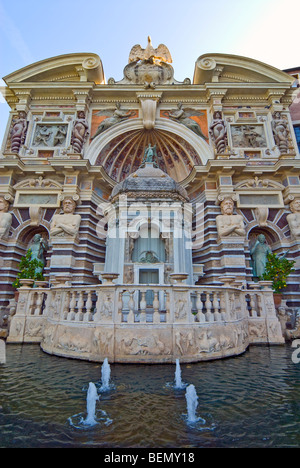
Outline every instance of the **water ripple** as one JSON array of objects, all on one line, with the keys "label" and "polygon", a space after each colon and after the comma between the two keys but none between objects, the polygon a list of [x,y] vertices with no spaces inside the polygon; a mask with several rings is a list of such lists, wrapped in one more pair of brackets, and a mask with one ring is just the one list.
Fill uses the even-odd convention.
[{"label": "water ripple", "polygon": [[[111,365],[111,376],[113,384],[108,391],[100,392],[101,364],[55,357],[43,353],[37,345],[26,345],[22,346],[9,344],[7,348],[7,363],[0,367],[0,422],[1,428],[0,447],[230,447],[300,447],[299,427],[300,417],[299,391],[300,387],[300,367],[292,363],[289,345],[271,348],[263,347],[252,347],[250,351],[237,358],[202,363],[181,365],[182,379],[186,384],[193,384],[197,390],[198,400],[197,415],[202,419],[196,424],[187,424],[186,412],[185,389],[180,390],[174,389],[174,379],[175,365]],[[97,385],[99,396],[97,403],[98,424],[83,429],[78,422],[85,417],[87,388],[90,381]]]}]

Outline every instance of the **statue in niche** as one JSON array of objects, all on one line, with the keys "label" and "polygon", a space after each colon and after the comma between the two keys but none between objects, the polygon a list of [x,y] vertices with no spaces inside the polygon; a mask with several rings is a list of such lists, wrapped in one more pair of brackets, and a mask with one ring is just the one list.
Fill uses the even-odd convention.
[{"label": "statue in niche", "polygon": [[75,120],[72,134],[71,139],[71,144],[73,147],[75,152],[80,154],[82,150],[84,144],[87,138],[88,134],[88,124],[85,118],[85,114],[83,111],[79,111],[77,115],[77,119]]},{"label": "statue in niche", "polygon": [[0,239],[5,238],[9,236],[9,231],[11,226],[12,220],[12,214],[8,212],[9,207],[9,203],[4,197],[0,197]]},{"label": "statue in niche", "polygon": [[212,138],[214,142],[216,147],[217,153],[224,153],[227,145],[227,135],[226,124],[224,120],[222,119],[222,115],[220,111],[216,111],[213,115],[213,120],[210,126],[210,130],[209,131]]},{"label": "statue in niche", "polygon": [[300,238],[300,199],[295,198],[290,204],[290,208],[291,214],[287,215],[287,219],[291,234],[296,238]]},{"label": "statue in niche", "polygon": [[272,128],[274,137],[276,145],[277,145],[281,154],[283,154],[287,153],[288,149],[288,123],[286,119],[282,118],[281,113],[277,111],[273,113]]},{"label": "statue in niche", "polygon": [[175,121],[179,122],[191,130],[195,133],[202,138],[206,140],[206,138],[203,133],[198,123],[190,117],[195,116],[201,116],[205,113],[189,108],[183,108],[183,103],[179,102],[176,110],[172,111],[164,111],[164,115]]},{"label": "statue in niche", "polygon": [[81,215],[75,215],[74,212],[76,208],[76,203],[71,197],[63,199],[63,214],[58,214],[53,216],[52,221],[50,227],[50,235],[52,238],[63,237],[75,237],[78,232],[81,219]]},{"label": "statue in niche", "polygon": [[104,131],[112,126],[121,122],[127,119],[133,115],[135,115],[135,111],[123,110],[121,110],[121,106],[119,102],[117,102],[116,105],[115,109],[106,109],[98,112],[94,115],[101,116],[109,116],[101,122],[96,132],[91,139],[93,140],[96,137]]},{"label": "statue in niche", "polygon": [[21,145],[24,144],[27,131],[28,121],[27,123],[26,116],[26,112],[22,111],[20,111],[17,118],[12,120],[12,126],[10,134],[11,140],[11,151],[17,153],[18,153]]},{"label": "statue in niche", "polygon": [[259,234],[255,243],[250,252],[252,260],[253,276],[254,278],[258,278],[262,277],[265,271],[267,260],[267,256],[272,252],[266,241],[264,234]]},{"label": "statue in niche", "polygon": [[234,203],[232,198],[227,198],[222,201],[220,205],[222,214],[217,216],[216,219],[217,228],[219,237],[236,236],[245,236],[245,231],[243,217],[240,215],[233,215]]},{"label": "statue in niche", "polygon": [[142,165],[146,163],[153,163],[157,166],[156,162],[157,156],[156,145],[155,145],[152,147],[150,143],[149,143],[148,147],[145,148],[144,155],[142,163]]},{"label": "statue in niche", "polygon": [[45,262],[44,254],[48,247],[48,243],[47,242],[41,235],[42,234],[35,234],[32,241],[29,246],[29,248],[31,251],[31,260],[35,259],[43,263],[43,267],[37,267],[35,271],[35,273],[42,273],[44,268]]}]

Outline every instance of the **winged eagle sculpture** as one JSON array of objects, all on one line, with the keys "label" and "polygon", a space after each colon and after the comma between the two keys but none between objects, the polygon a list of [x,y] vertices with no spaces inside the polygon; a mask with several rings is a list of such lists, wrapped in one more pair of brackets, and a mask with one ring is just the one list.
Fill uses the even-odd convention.
[{"label": "winged eagle sculpture", "polygon": [[129,63],[134,62],[141,60],[145,60],[154,63],[155,61],[162,62],[172,63],[172,58],[170,53],[167,47],[163,44],[160,44],[155,50],[152,45],[150,36],[148,36],[148,43],[146,48],[144,49],[139,45],[133,46],[130,52],[129,57]]}]

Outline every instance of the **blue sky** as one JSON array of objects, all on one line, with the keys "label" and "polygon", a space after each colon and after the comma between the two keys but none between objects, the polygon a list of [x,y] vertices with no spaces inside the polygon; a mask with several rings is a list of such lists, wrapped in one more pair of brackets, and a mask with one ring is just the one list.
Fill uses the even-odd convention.
[{"label": "blue sky", "polygon": [[[168,46],[173,59],[174,75],[176,80],[181,81],[186,77],[193,78],[195,62],[200,55],[210,52],[226,53],[247,56],[261,61],[282,69],[300,66],[299,37],[300,0],[205,0],[153,0],[149,1],[135,0],[52,0],[48,2],[37,0],[0,0],[0,78],[31,63],[58,55],[79,52],[90,52],[97,53],[102,61],[106,79],[113,77],[117,80],[123,79],[123,67],[127,64],[130,48],[137,43],[144,47],[147,43],[147,35],[151,36],[154,48],[162,43]],[[2,140],[8,117],[9,109],[3,98],[0,98],[0,143]]]}]

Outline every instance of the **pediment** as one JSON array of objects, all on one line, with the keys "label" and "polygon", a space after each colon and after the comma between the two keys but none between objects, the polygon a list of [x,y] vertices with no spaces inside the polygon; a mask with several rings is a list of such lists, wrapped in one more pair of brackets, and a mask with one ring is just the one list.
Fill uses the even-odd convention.
[{"label": "pediment", "polygon": [[66,82],[91,81],[99,84],[104,82],[104,73],[101,60],[97,54],[89,53],[76,53],[72,54],[62,55],[50,58],[31,64],[8,75],[3,78],[8,86],[12,83],[41,82]]},{"label": "pediment", "polygon": [[193,83],[196,84],[202,84],[210,82],[237,83],[284,83],[290,85],[294,82],[294,78],[282,71],[274,67],[259,61],[247,57],[225,54],[212,53],[202,55],[196,60]]}]

